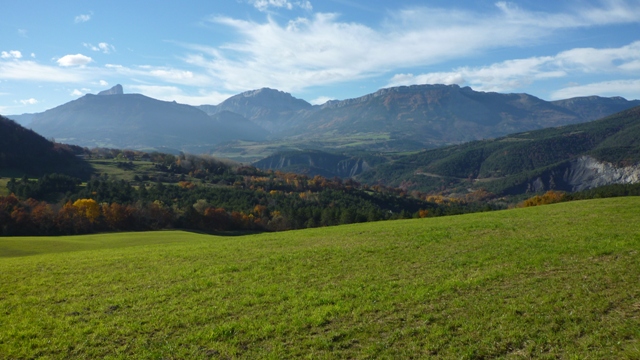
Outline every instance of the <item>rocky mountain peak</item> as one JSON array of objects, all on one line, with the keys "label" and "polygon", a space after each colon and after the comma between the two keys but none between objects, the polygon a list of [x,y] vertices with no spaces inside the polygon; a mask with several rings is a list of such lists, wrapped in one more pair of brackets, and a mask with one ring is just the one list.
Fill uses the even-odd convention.
[{"label": "rocky mountain peak", "polygon": [[122,85],[118,84],[109,89],[100,92],[96,95],[122,95],[123,93],[123,89]]}]

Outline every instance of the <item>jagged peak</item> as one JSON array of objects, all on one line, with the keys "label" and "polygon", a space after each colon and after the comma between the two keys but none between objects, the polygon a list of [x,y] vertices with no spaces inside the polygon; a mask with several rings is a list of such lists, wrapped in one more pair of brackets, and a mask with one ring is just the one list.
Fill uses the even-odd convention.
[{"label": "jagged peak", "polygon": [[96,95],[122,95],[123,93],[123,89],[122,85],[118,84],[109,89],[100,92]]}]

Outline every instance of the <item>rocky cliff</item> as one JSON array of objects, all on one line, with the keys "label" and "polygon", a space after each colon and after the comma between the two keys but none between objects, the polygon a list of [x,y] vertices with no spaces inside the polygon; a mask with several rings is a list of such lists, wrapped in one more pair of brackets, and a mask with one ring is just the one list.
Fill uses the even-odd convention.
[{"label": "rocky cliff", "polygon": [[606,185],[617,184],[630,184],[640,182],[640,164],[624,167],[616,167],[611,163],[599,161],[591,156],[582,156],[570,162],[570,166],[566,170],[562,178],[565,183],[572,187],[571,191],[580,191]]}]

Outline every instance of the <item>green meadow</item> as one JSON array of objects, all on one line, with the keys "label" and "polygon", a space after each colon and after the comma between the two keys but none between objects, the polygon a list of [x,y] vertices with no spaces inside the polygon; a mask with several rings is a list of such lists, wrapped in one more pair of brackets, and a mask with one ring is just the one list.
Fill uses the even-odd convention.
[{"label": "green meadow", "polygon": [[322,358],[393,359],[418,358],[468,359],[640,359],[640,198],[630,197],[573,202],[530,208],[457,216],[371,223],[297,231],[240,236],[214,236],[177,231],[109,234],[70,237],[0,238],[0,358],[5,359],[131,359],[251,359]]}]

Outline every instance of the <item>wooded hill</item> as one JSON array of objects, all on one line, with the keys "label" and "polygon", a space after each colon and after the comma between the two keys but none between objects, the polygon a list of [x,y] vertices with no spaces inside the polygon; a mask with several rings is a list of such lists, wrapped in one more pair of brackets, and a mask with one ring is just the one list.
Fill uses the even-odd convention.
[{"label": "wooded hill", "polygon": [[608,162],[610,171],[625,169],[632,176],[635,166],[640,160],[640,106],[609,117],[592,122],[514,134],[490,140],[477,141],[425,151],[413,155],[393,157],[389,162],[381,164],[358,176],[358,180],[368,183],[381,183],[391,186],[400,186],[407,189],[418,189],[430,191],[443,190],[455,191],[464,188],[482,188],[497,194],[513,194],[551,189],[572,191],[580,188],[580,177],[578,173],[585,162],[591,161],[598,166]]},{"label": "wooded hill", "polygon": [[76,155],[82,153],[82,149],[77,147],[52,142],[32,131],[21,126],[12,120],[0,116],[0,169],[5,173],[23,173],[38,176],[53,172],[63,173],[85,178],[91,173],[91,167]]}]

